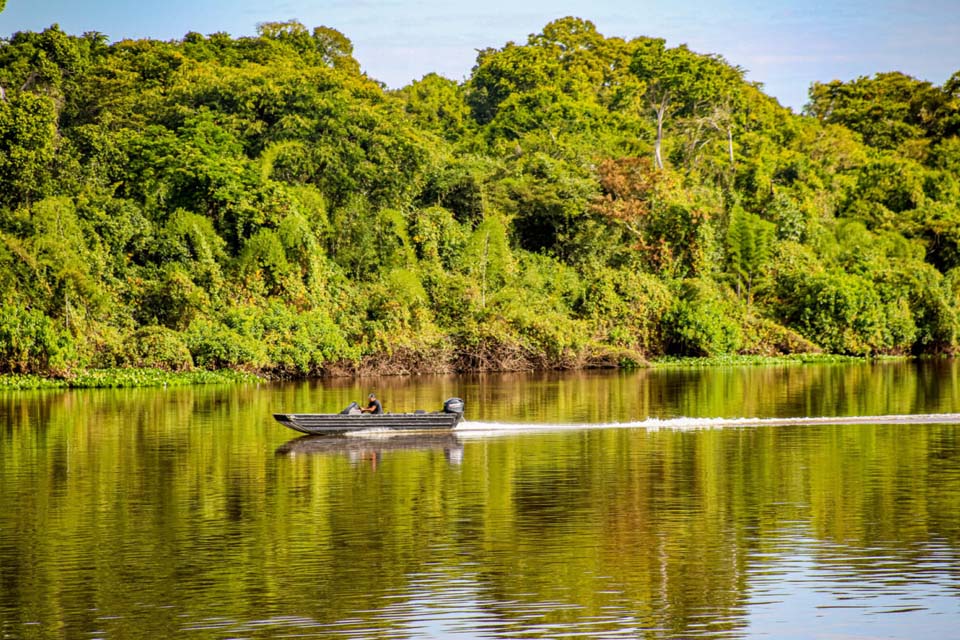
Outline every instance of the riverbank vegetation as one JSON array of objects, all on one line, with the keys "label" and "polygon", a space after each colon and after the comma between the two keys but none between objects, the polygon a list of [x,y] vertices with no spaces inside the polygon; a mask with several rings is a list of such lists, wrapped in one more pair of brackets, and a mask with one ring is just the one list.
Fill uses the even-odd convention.
[{"label": "riverbank vegetation", "polygon": [[195,385],[253,383],[261,380],[254,374],[228,370],[213,371],[197,370],[186,372],[173,372],[152,368],[127,368],[85,370],[76,372],[68,376],[53,377],[33,374],[0,374],[0,391],[50,389],[128,388],[182,386]]},{"label": "riverbank vegetation", "polygon": [[55,26],[40,33],[18,32],[0,43],[0,373],[70,377],[93,369],[238,370],[281,376],[504,370],[639,365],[652,358],[826,353],[857,356],[955,353],[960,300],[960,72],[939,87],[895,72],[813,86],[803,115],[786,110],[719,55],[702,55],[653,37],[605,38],[586,20],[564,17],[523,42],[480,51],[470,77],[460,83],[432,75],[394,91],[362,73],[349,40],[335,30],[290,22],[262,24],[256,37],[188,33],[180,41],[109,41],[103,34],[68,35]]}]

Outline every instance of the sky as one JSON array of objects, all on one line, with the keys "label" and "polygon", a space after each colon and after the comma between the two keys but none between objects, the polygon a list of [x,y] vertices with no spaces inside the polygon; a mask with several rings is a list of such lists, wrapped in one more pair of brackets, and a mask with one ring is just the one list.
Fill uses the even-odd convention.
[{"label": "sky", "polygon": [[960,69],[960,0],[471,0],[166,0],[8,0],[0,18],[0,38],[21,31],[38,31],[56,23],[69,34],[99,31],[113,41],[130,38],[180,39],[189,31],[204,33],[225,32],[233,36],[255,35],[257,23],[295,19],[309,28],[324,25],[344,33],[354,44],[354,56],[368,75],[396,89],[433,72],[460,82],[469,76],[479,49],[499,48],[510,41],[521,43],[555,19],[571,15],[592,21],[603,36],[628,38],[646,36],[665,38],[669,47],[685,43],[696,52],[721,54],[726,60],[747,70],[747,80],[762,83],[765,92],[799,112],[806,102],[810,83],[845,80],[896,70],[939,85]]}]

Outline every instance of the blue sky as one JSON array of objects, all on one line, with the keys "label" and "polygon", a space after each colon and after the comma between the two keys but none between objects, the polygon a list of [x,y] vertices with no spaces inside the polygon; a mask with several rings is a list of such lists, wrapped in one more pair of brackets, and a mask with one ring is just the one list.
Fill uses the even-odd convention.
[{"label": "blue sky", "polygon": [[511,0],[188,0],[7,0],[6,10],[0,14],[0,37],[22,30],[40,30],[55,22],[71,35],[99,30],[113,41],[126,38],[179,39],[190,30],[206,34],[222,30],[234,36],[253,35],[259,22],[296,19],[309,27],[324,25],[342,31],[354,44],[355,56],[368,74],[395,89],[432,71],[459,81],[469,75],[478,49],[501,46],[508,41],[522,42],[553,19],[570,15],[592,20],[603,35],[627,37],[642,35],[666,38],[669,46],[686,43],[695,51],[718,54],[748,70],[748,79],[763,83],[766,91],[786,106],[801,110],[811,81],[845,80],[894,69],[940,85],[960,68],[960,0]]}]

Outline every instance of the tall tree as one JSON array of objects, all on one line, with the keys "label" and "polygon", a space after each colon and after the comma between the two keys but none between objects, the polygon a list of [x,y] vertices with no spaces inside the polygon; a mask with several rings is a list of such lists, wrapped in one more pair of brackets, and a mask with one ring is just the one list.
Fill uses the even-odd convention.
[{"label": "tall tree", "polygon": [[906,140],[923,136],[933,124],[933,118],[939,104],[944,102],[941,90],[934,87],[928,82],[918,80],[899,72],[877,74],[872,77],[860,77],[850,82],[832,81],[828,83],[814,83],[809,91],[810,100],[805,109],[806,113],[823,122],[841,124],[861,134],[866,144],[883,149],[895,149]]},{"label": "tall tree", "polygon": [[692,116],[706,114],[721,107],[725,100],[729,102],[731,93],[742,81],[743,70],[726,63],[722,57],[715,55],[707,56],[694,53],[684,45],[671,49],[666,48],[664,39],[647,38],[640,40],[629,69],[644,83],[643,98],[655,117],[656,137],[654,147],[654,161],[657,168],[662,169],[664,165],[662,149],[664,126],[671,116]]}]

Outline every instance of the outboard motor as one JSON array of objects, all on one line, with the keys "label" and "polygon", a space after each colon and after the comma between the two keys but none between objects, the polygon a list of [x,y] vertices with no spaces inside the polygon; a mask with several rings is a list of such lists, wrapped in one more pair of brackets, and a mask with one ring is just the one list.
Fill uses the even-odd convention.
[{"label": "outboard motor", "polygon": [[462,414],[464,410],[464,403],[462,399],[454,397],[455,398],[450,398],[445,401],[443,407],[443,411],[446,413],[457,413]]},{"label": "outboard motor", "polygon": [[357,413],[360,412],[360,408],[357,402],[351,402],[345,409],[340,412],[341,415],[349,415],[353,413]]}]

